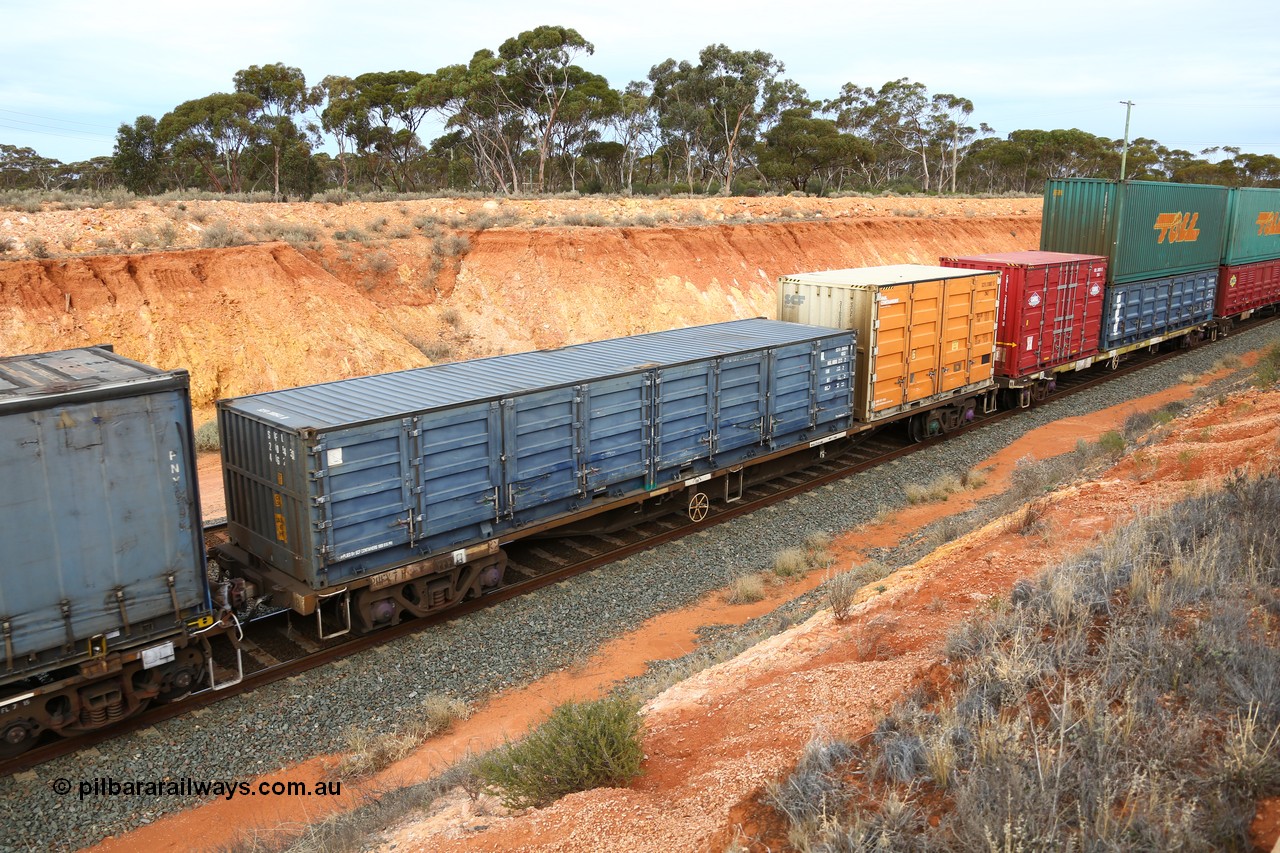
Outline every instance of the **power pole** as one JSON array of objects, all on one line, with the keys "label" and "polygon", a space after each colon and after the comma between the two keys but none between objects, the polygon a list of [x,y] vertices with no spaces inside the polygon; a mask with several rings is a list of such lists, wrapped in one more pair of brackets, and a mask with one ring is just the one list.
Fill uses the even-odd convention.
[{"label": "power pole", "polygon": [[1118,103],[1126,105],[1126,117],[1120,174],[1121,182],[1125,179],[1126,170],[1127,152],[1129,139],[1130,119],[1131,112],[1134,102],[1126,100]]}]

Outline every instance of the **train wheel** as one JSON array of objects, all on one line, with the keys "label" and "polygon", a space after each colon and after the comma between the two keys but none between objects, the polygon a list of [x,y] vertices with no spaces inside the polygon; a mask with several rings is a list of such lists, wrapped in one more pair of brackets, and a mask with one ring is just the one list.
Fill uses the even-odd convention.
[{"label": "train wheel", "polygon": [[912,415],[907,422],[907,427],[909,436],[913,442],[919,443],[924,440],[924,420],[922,415]]},{"label": "train wheel", "polygon": [[13,721],[0,732],[0,758],[13,758],[32,748],[36,742],[36,724],[30,720],[25,719]]},{"label": "train wheel", "polygon": [[688,516],[694,522],[700,522],[705,519],[709,511],[709,498],[704,492],[696,492],[690,497],[688,505]]}]

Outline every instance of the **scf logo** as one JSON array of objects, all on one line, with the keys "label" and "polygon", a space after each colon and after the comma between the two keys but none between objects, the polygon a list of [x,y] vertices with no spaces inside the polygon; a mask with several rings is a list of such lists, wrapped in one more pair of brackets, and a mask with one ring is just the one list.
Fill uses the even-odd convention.
[{"label": "scf logo", "polygon": [[1196,241],[1200,233],[1197,226],[1198,220],[1198,212],[1180,213],[1165,213],[1159,214],[1155,222],[1154,229],[1160,232],[1157,243],[1171,243]]},{"label": "scf logo", "polygon": [[1274,212],[1261,212],[1258,216],[1256,221],[1259,236],[1280,236],[1280,213]]}]

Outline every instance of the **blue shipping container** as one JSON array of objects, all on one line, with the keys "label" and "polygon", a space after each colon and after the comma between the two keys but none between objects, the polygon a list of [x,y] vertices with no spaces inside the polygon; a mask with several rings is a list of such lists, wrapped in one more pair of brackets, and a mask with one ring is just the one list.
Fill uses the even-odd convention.
[{"label": "blue shipping container", "polygon": [[1195,273],[1114,285],[1107,288],[1102,315],[1103,322],[1099,349],[1104,352],[1165,337],[1182,330],[1191,329],[1212,319],[1216,295],[1218,270],[1216,268]]},{"label": "blue shipping container", "polygon": [[756,318],[419,369],[220,401],[218,405],[230,536],[242,549],[316,590],[496,538],[511,537],[521,529],[656,489],[849,429],[854,333]]},{"label": "blue shipping container", "polygon": [[90,638],[97,638],[98,651],[139,645],[183,629],[183,621],[209,611],[186,371],[158,371],[98,347],[0,359],[0,559],[3,563],[0,609],[11,632],[10,674],[86,657]]}]

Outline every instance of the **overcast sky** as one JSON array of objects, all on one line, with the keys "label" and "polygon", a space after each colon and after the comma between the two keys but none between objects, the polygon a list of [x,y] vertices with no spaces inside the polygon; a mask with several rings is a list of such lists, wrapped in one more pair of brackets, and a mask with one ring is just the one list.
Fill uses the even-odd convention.
[{"label": "overcast sky", "polygon": [[596,48],[579,63],[620,88],[666,58],[696,61],[699,50],[712,43],[771,52],[811,97],[832,98],[846,81],[875,88],[900,76],[973,101],[972,123],[987,122],[1001,138],[1016,129],[1076,128],[1118,140],[1124,134],[1125,100],[1134,101],[1130,134],[1195,152],[1215,145],[1280,156],[1280,11],[1274,0],[1149,0],[1048,2],[1041,0],[847,0],[841,2],[646,0],[634,3],[576,0],[399,3],[320,0],[229,0],[200,4],[135,0],[0,0],[4,31],[0,67],[0,141],[68,162],[112,153],[116,129],[144,114],[159,118],[184,101],[231,89],[236,70],[280,61],[301,68],[310,84],[327,75],[408,69],[424,72],[468,60],[478,48],[496,48],[507,38],[543,23],[574,27]]}]

